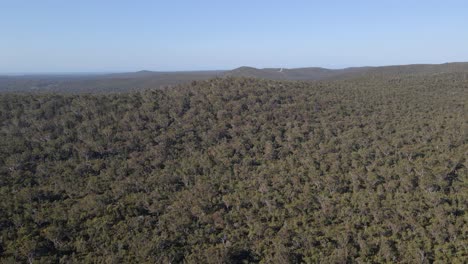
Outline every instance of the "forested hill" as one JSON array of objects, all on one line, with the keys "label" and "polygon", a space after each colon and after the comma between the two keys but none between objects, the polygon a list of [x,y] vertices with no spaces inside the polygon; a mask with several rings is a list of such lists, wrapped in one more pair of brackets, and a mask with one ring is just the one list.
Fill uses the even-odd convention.
[{"label": "forested hill", "polygon": [[0,263],[171,263],[463,263],[467,261],[468,148],[466,108],[468,84],[464,73],[427,76],[364,78],[344,81],[290,82],[259,80],[247,78],[220,78],[164,89],[118,94],[90,95],[0,94]]},{"label": "forested hill", "polygon": [[206,80],[218,77],[244,77],[273,80],[287,80],[306,81],[329,80],[341,80],[361,78],[384,78],[404,76],[420,76],[453,73],[464,73],[468,76],[468,63],[428,64],[401,65],[376,67],[359,67],[340,69],[328,69],[316,67],[287,69],[283,68],[271,68],[259,69],[251,67],[241,67],[233,70],[219,71],[198,71],[164,72],[142,71],[137,72],[106,74],[78,74],[46,75],[0,76],[0,92],[65,93],[79,94],[86,93],[116,93],[154,89],[159,89],[170,86],[189,83],[193,81]]},{"label": "forested hill", "polygon": [[341,69],[330,69],[315,67],[286,69],[288,68],[270,68],[260,69],[249,67],[241,67],[228,72],[224,73],[225,76],[250,77],[256,78],[278,80],[339,80],[366,77],[396,77],[404,75],[415,75],[419,76],[446,73],[468,73],[468,63],[446,63],[444,64],[425,64],[403,65],[372,67],[356,67]]}]

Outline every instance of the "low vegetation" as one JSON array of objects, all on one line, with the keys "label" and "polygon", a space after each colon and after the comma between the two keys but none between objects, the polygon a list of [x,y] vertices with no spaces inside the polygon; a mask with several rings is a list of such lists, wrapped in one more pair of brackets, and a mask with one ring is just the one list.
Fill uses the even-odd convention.
[{"label": "low vegetation", "polygon": [[468,258],[468,236],[467,215],[468,193],[467,74],[448,73],[424,76],[364,77],[345,81],[287,82],[228,77],[195,82],[171,88],[105,95],[0,94],[0,262],[7,263],[288,263],[465,263]]}]

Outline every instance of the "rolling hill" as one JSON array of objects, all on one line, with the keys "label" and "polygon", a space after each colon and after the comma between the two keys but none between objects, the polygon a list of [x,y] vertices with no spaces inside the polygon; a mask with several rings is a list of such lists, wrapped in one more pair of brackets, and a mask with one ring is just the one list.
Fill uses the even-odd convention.
[{"label": "rolling hill", "polygon": [[387,76],[410,75],[425,75],[445,73],[453,73],[468,72],[468,63],[464,62],[460,63],[430,64],[397,65],[393,66],[367,67],[355,67],[340,69],[330,69],[315,67],[289,69],[283,68],[270,68],[260,69],[249,67],[241,67],[224,73],[225,76],[247,77],[251,77],[263,79],[282,80],[319,80],[340,79],[355,78],[369,76]]},{"label": "rolling hill", "polygon": [[429,75],[445,73],[468,73],[468,63],[463,62],[459,63],[431,64],[420,64],[374,67],[356,67],[341,69],[329,69],[316,67],[285,69],[287,68],[267,68],[261,69],[250,67],[241,67],[227,71],[194,71],[166,72],[142,71],[125,73],[103,74],[57,75],[0,76],[0,92],[55,92],[78,93],[100,93],[136,91],[155,88],[157,89],[169,86],[201,80],[205,80],[220,77],[247,77],[260,79],[275,80],[311,81],[322,80],[339,80],[368,77],[375,77],[411,75]]}]

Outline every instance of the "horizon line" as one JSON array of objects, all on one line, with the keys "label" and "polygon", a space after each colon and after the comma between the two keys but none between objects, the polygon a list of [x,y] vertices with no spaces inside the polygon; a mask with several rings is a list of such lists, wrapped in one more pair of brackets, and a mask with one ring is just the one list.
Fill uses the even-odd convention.
[{"label": "horizon line", "polygon": [[374,65],[375,66],[366,65],[360,66],[338,67],[337,68],[333,67],[309,66],[293,67],[256,67],[252,66],[244,65],[238,67],[227,69],[192,70],[149,70],[145,69],[141,70],[113,71],[62,71],[64,72],[56,71],[42,71],[9,72],[0,72],[0,76],[7,77],[35,76],[35,75],[39,76],[52,75],[57,76],[61,75],[65,76],[76,75],[74,76],[85,75],[101,75],[114,74],[137,73],[141,72],[160,73],[184,73],[207,72],[222,72],[229,71],[245,67],[259,69],[295,69],[314,68],[318,68],[330,70],[340,70],[356,68],[372,68],[385,67],[406,66],[429,65],[438,65],[453,64],[468,63],[468,61],[452,61],[454,62],[431,63],[420,63],[398,64]]}]

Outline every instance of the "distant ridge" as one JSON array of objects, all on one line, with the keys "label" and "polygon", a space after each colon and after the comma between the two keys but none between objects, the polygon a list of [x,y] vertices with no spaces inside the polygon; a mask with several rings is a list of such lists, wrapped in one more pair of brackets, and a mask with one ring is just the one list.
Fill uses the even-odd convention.
[{"label": "distant ridge", "polygon": [[285,68],[268,68],[260,69],[252,67],[244,66],[228,71],[196,71],[162,72],[143,70],[135,72],[106,74],[93,74],[65,75],[61,74],[45,75],[0,76],[0,92],[57,92],[90,93],[123,92],[150,89],[156,89],[166,86],[170,86],[198,80],[205,80],[217,77],[243,77],[276,80],[309,81],[320,80],[343,80],[355,78],[372,77],[376,78],[390,76],[413,75],[427,75],[447,73],[468,73],[468,62],[454,62],[456,63],[399,65],[374,67],[355,67],[340,69],[329,69],[317,67],[295,68],[291,69]]},{"label": "distant ridge", "polygon": [[429,64],[396,65],[392,66],[366,67],[353,67],[341,69],[329,69],[317,67],[299,68],[288,69],[284,68],[267,68],[261,69],[243,66],[230,71],[225,72],[223,76],[245,77],[249,77],[265,79],[282,80],[317,80],[340,79],[369,76],[413,75],[436,74],[440,73],[463,72],[468,72],[468,62],[458,62],[457,63]]}]

